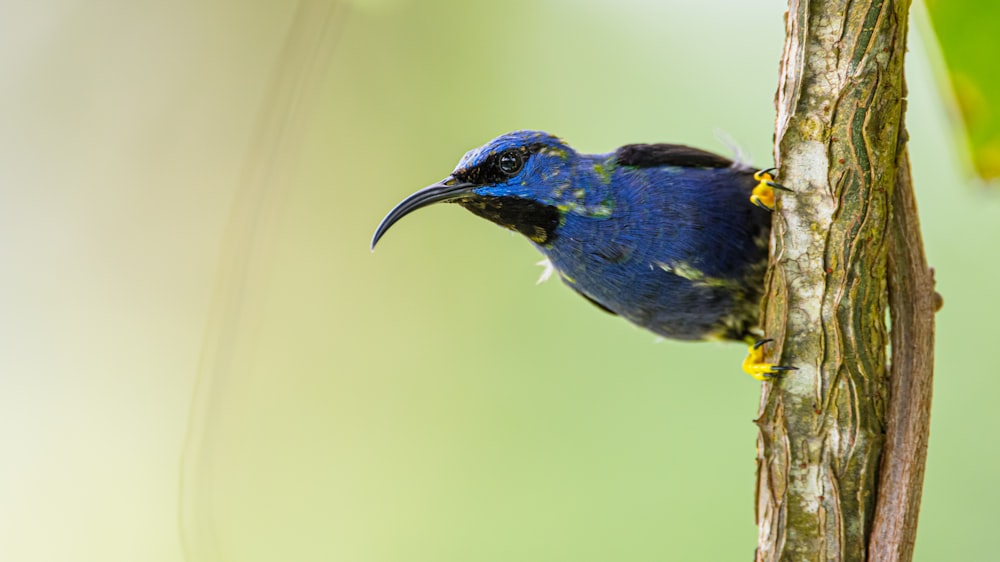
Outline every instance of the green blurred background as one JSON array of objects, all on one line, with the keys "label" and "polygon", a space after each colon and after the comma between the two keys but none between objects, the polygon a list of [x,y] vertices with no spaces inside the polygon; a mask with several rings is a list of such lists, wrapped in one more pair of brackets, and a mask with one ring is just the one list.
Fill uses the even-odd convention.
[{"label": "green blurred background", "polygon": [[[526,242],[453,206],[434,207],[403,220],[371,255],[369,237],[384,213],[402,197],[448,173],[464,151],[510,129],[537,128],[559,134],[580,151],[607,151],[628,142],[672,141],[728,152],[715,131],[721,128],[765,166],[771,163],[773,96],[784,31],[782,2],[529,1],[364,0],[338,5],[240,0],[142,2],[70,1],[6,5],[0,47],[0,240],[0,561],[180,561],[276,561],[560,561],[747,560],[756,545],[753,505],[758,384],[740,372],[741,345],[668,343],[599,312],[555,281],[536,286],[538,257]],[[970,181],[933,71],[936,47],[914,32],[908,59],[910,147],[927,248],[946,305],[938,317],[937,382],[917,560],[996,560],[998,486],[996,332],[1000,199]]]}]

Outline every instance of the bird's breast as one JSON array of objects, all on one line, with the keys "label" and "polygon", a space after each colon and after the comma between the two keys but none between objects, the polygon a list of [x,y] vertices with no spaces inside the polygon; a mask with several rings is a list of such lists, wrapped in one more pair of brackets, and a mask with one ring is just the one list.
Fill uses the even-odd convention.
[{"label": "bird's breast", "polygon": [[695,187],[673,184],[645,186],[618,195],[612,215],[600,221],[567,214],[551,244],[541,246],[566,283],[591,300],[638,325],[669,338],[694,339],[719,336],[739,339],[756,321],[768,250],[759,242],[766,239],[768,215],[758,216],[758,209],[750,205],[740,183],[729,179],[722,183],[703,182]]}]

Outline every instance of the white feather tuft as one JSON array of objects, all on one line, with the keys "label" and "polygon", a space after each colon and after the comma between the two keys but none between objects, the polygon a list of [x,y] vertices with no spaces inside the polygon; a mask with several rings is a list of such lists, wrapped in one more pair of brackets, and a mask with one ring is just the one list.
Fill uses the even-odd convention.
[{"label": "white feather tuft", "polygon": [[748,170],[752,169],[752,156],[730,135],[725,131],[717,127],[714,131],[716,138],[732,152],[733,164],[733,168],[741,170]]},{"label": "white feather tuft", "polygon": [[551,261],[547,258],[536,263],[536,264],[545,268],[536,282],[536,285],[540,285],[540,284],[549,280],[552,276],[555,271],[555,268]]}]

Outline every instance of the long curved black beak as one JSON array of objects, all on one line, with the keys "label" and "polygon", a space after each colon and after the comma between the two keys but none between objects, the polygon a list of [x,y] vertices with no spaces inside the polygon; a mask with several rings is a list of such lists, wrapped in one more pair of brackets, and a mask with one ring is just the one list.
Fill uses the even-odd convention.
[{"label": "long curved black beak", "polygon": [[371,242],[371,250],[373,250],[378,242],[388,229],[404,216],[416,210],[434,203],[454,200],[469,194],[476,185],[461,181],[451,175],[443,180],[414,193],[395,206],[385,217],[376,229]]}]

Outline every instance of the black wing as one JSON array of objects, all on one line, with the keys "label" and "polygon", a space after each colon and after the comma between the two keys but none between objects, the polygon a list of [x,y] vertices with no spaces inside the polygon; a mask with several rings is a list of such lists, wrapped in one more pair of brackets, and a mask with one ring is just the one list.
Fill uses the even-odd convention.
[{"label": "black wing", "polygon": [[570,287],[581,296],[598,308],[616,317],[618,314],[592,298],[581,291],[571,283],[565,282],[566,285]]},{"label": "black wing", "polygon": [[620,147],[615,154],[618,165],[640,167],[673,166],[715,168],[729,167],[734,164],[731,160],[713,153],[683,145],[667,144],[633,144]]}]

